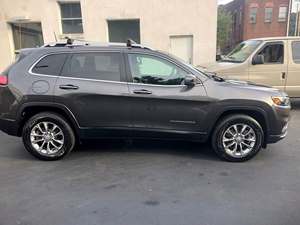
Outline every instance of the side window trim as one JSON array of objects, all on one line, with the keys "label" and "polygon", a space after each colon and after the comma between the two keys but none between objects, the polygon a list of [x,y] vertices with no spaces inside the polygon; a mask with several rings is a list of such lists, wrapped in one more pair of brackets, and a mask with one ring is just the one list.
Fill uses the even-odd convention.
[{"label": "side window trim", "polygon": [[[72,57],[76,54],[95,53],[116,53],[120,55],[120,81],[106,80],[96,79],[90,78],[80,77],[64,76],[61,71],[60,77],[63,78],[65,78],[77,80],[84,80],[101,82],[118,83],[127,83],[127,78],[125,75],[125,63],[122,51],[118,51],[100,50],[90,50],[92,51],[87,51],[75,52],[69,53],[69,55],[66,59],[65,63],[70,61]],[[62,69],[63,71],[63,68]]]},{"label": "side window trim", "polygon": [[145,52],[138,52],[134,51],[132,52],[128,52],[124,53],[124,57],[126,61],[125,65],[126,67],[126,76],[128,84],[132,84],[144,86],[151,86],[170,87],[181,87],[186,85],[171,85],[153,84],[135,83],[133,81],[133,77],[131,71],[129,59],[129,54],[135,54],[144,55],[152,57],[156,57],[160,59],[165,60],[171,64],[176,66],[181,69],[188,74],[192,73],[186,69],[179,64],[169,59],[169,58],[158,55]]},{"label": "side window trim", "polygon": [[283,62],[281,63],[265,63],[262,65],[280,65],[285,64],[285,57],[286,59],[285,55],[286,51],[285,42],[283,41],[275,41],[273,42],[266,42],[259,48],[258,49],[252,57],[252,58],[251,62],[252,61],[254,57],[258,55],[264,48],[270,45],[272,45],[281,44],[283,47]]}]

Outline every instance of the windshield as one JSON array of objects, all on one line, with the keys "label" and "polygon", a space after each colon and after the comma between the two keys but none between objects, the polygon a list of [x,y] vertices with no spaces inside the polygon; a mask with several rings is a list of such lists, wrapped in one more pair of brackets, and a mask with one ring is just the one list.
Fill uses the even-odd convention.
[{"label": "windshield", "polygon": [[245,61],[254,51],[261,43],[263,41],[254,40],[250,40],[241,43],[232,50],[229,54],[224,57],[221,61],[226,62],[231,62],[240,63]]}]

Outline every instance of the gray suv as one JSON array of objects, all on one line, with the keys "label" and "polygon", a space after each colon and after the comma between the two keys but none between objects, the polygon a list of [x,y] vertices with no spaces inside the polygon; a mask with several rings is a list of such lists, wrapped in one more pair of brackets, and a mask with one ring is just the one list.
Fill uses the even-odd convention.
[{"label": "gray suv", "polygon": [[25,147],[32,155],[43,160],[58,160],[71,152],[78,140],[96,138],[138,138],[187,140],[203,142],[210,141],[215,152],[223,159],[235,162],[245,161],[255,156],[261,148],[266,148],[268,143],[274,143],[286,137],[290,111],[290,101],[286,94],[273,88],[240,81],[225,80],[215,75],[203,72],[167,54],[133,43],[99,45],[75,43],[69,42],[50,44],[39,48],[23,49],[15,63],[0,74],[0,129],[10,135],[22,136]]}]

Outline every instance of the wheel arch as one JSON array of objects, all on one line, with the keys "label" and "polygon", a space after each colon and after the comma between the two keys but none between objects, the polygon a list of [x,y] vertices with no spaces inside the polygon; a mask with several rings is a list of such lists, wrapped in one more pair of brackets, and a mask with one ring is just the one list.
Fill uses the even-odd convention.
[{"label": "wheel arch", "polygon": [[26,102],[20,109],[18,112],[19,123],[18,136],[21,136],[23,128],[27,120],[31,117],[39,113],[44,112],[51,112],[56,113],[62,116],[70,125],[74,132],[77,138],[78,136],[79,138],[79,127],[80,127],[73,113],[65,106],[60,104],[54,103],[30,103],[26,104]]},{"label": "wheel arch", "polygon": [[269,125],[266,112],[262,109],[258,108],[252,108],[233,108],[222,111],[218,116],[212,126],[209,132],[209,137],[210,139],[212,135],[214,130],[220,122],[221,121],[226,117],[230,115],[241,114],[249,116],[256,120],[261,126],[263,130],[264,133],[263,146],[265,148],[267,144],[267,139],[269,132]]}]

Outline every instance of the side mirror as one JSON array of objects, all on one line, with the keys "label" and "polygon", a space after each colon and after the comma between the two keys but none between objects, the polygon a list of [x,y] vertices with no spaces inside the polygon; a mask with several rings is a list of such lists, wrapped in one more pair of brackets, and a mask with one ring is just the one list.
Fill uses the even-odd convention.
[{"label": "side mirror", "polygon": [[257,55],[255,56],[254,56],[252,60],[252,64],[255,65],[264,64],[264,55]]},{"label": "side mirror", "polygon": [[187,75],[184,79],[184,85],[188,86],[189,87],[194,87],[196,85],[197,81],[197,77],[193,75]]}]

